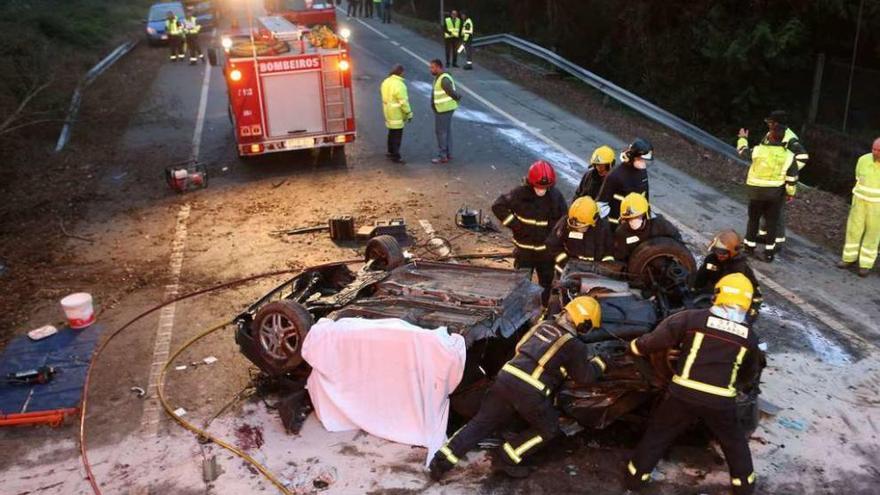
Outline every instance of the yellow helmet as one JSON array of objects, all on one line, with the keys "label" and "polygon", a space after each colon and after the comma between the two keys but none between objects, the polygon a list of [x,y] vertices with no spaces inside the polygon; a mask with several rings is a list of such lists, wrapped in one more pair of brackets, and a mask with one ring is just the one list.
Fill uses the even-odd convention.
[{"label": "yellow helmet", "polygon": [[615,153],[613,149],[606,145],[600,147],[595,149],[591,157],[590,162],[592,165],[603,164],[613,164],[615,161]]},{"label": "yellow helmet", "polygon": [[565,310],[575,327],[579,327],[586,322],[590,322],[591,326],[587,330],[601,326],[601,308],[599,302],[591,296],[579,296],[574,299],[565,306]]},{"label": "yellow helmet", "polygon": [[598,217],[598,207],[594,199],[588,196],[584,196],[576,199],[569,208],[567,224],[570,228],[577,231],[585,231],[586,229],[595,225]]},{"label": "yellow helmet", "polygon": [[713,302],[714,305],[738,306],[744,310],[750,309],[752,303],[754,287],[748,277],[741,273],[732,273],[721,278],[715,286],[715,296]]},{"label": "yellow helmet", "polygon": [[647,214],[649,209],[649,204],[646,198],[642,195],[638,193],[630,193],[620,202],[620,219],[626,220],[638,217]]}]

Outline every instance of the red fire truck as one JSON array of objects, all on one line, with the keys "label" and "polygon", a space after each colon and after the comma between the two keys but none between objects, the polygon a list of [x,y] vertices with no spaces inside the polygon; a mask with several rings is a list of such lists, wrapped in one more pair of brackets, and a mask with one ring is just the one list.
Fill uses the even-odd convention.
[{"label": "red fire truck", "polygon": [[[284,151],[339,146],[354,141],[356,133],[350,59],[347,48],[348,29],[341,29],[339,35],[327,25],[306,26],[294,23],[281,16],[259,17],[253,28],[228,32],[221,40],[225,55],[224,69],[229,101],[229,113],[235,133],[239,156],[247,156]],[[218,57],[210,56],[213,63]]]}]

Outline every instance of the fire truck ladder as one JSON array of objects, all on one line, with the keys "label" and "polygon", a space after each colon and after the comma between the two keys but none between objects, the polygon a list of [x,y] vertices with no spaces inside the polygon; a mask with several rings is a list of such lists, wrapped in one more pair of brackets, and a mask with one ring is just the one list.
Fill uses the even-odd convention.
[{"label": "fire truck ladder", "polygon": [[341,58],[337,55],[324,55],[322,63],[322,70],[323,84],[325,96],[325,128],[327,132],[340,133],[345,132],[346,114],[346,108],[345,89],[342,83],[342,74],[337,66]]}]

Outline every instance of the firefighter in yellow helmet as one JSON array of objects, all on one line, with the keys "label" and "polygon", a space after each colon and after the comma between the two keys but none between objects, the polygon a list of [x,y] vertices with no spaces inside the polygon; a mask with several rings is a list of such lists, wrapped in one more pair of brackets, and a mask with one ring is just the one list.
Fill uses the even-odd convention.
[{"label": "firefighter in yellow helmet", "polygon": [[749,495],[754,492],[756,476],[754,472],[747,436],[737,419],[737,393],[757,386],[762,360],[760,354],[758,337],[747,322],[746,315],[752,304],[753,286],[745,275],[738,273],[725,276],[716,285],[712,308],[686,310],[667,317],[655,330],[630,342],[630,351],[638,357],[671,349],[681,349],[681,356],[665,397],[651,416],[647,429],[626,469],[625,482],[627,488],[636,490],[650,482],[652,471],[671,443],[695,421],[702,420],[719,442],[729,467],[732,490],[735,495]]},{"label": "firefighter in yellow helmet", "polygon": [[590,159],[590,167],[583,176],[575,193],[575,198],[587,196],[597,199],[606,176],[608,175],[615,164],[615,152],[610,146],[602,146],[595,149]]},{"label": "firefighter in yellow helmet", "polygon": [[614,256],[618,261],[627,262],[637,246],[650,239],[658,237],[670,237],[682,243],[681,235],[677,228],[661,215],[656,215],[652,213],[647,199],[639,193],[630,193],[620,202],[620,215],[618,227],[614,234]]},{"label": "firefighter in yellow helmet", "polygon": [[599,217],[597,204],[593,198],[586,196],[576,199],[569,208],[568,213],[558,221],[545,242],[550,255],[554,258],[556,271],[561,274],[565,266],[570,259],[591,262],[602,262],[613,261],[613,238],[607,220]]},{"label": "firefighter in yellow helmet", "polygon": [[429,465],[431,479],[436,481],[455,466],[463,456],[489,434],[504,426],[517,415],[528,424],[528,428],[513,439],[503,444],[496,458],[496,469],[514,477],[526,477],[530,469],[521,465],[522,459],[544,445],[559,433],[558,413],[553,403],[555,390],[567,377],[581,383],[589,383],[597,380],[605,372],[608,361],[606,357],[590,354],[588,347],[577,338],[578,334],[587,332],[601,324],[601,307],[593,297],[582,296],[573,299],[553,321],[545,320],[531,328],[517,344],[515,356],[504,365],[484,398],[478,413],[437,452]]}]

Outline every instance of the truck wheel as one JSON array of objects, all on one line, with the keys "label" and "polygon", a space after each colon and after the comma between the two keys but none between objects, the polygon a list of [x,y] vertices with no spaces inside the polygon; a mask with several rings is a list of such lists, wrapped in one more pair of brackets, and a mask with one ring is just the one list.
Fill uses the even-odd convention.
[{"label": "truck wheel", "polygon": [[218,56],[216,48],[212,47],[211,47],[207,49],[208,60],[211,66],[217,66],[218,62]]},{"label": "truck wheel", "polygon": [[402,249],[396,239],[389,235],[380,235],[371,239],[366,246],[365,257],[366,262],[372,262],[371,267],[376,270],[391,270],[403,265],[405,261]]},{"label": "truck wheel", "polygon": [[648,273],[664,261],[675,261],[688,271],[688,283],[692,283],[697,269],[694,257],[684,244],[672,238],[666,237],[659,237],[648,240],[637,247],[629,259],[627,270],[633,280],[645,281]]},{"label": "truck wheel", "polygon": [[291,371],[300,365],[303,360],[301,353],[302,345],[312,323],[312,316],[303,306],[295,302],[287,300],[281,300],[268,303],[256,313],[251,328],[252,335],[259,343],[259,353],[268,362],[283,370],[281,374]]}]

